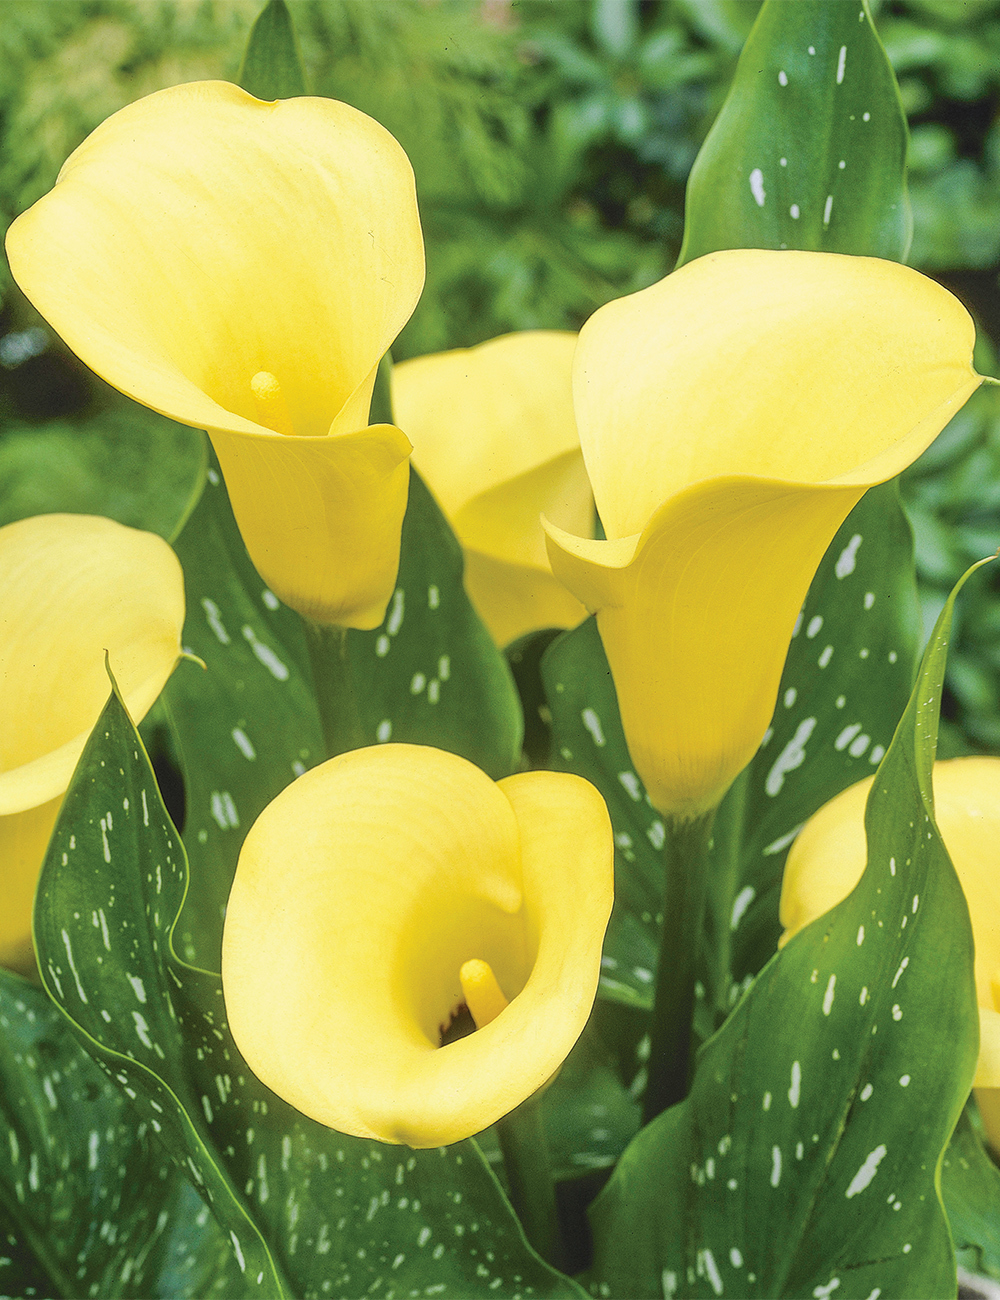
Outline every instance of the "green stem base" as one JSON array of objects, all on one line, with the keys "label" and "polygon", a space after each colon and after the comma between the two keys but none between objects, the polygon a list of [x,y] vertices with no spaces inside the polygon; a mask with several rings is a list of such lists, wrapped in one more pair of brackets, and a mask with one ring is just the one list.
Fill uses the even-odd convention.
[{"label": "green stem base", "polygon": [[339,625],[319,625],[303,618],[306,641],[312,669],[316,695],[328,758],[369,744],[361,720],[350,662],[346,628]]},{"label": "green stem base", "polygon": [[698,954],[705,913],[708,855],[715,810],[694,821],[666,820],[667,837],[664,845],[665,883],[662,932],[655,988],[644,1117],[646,1123],[688,1095],[692,1062],[691,1042]]},{"label": "green stem base", "polygon": [[559,1228],[554,1184],[552,1179],[547,1142],[542,1123],[540,1094],[535,1094],[510,1113],[497,1121],[496,1130],[509,1185],[511,1202],[523,1226],[527,1239],[541,1257],[558,1269],[565,1265],[563,1244]]}]

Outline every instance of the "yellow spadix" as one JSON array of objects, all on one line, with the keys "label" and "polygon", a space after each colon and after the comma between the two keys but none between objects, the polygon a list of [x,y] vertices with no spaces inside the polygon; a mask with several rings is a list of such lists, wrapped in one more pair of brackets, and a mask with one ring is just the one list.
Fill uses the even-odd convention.
[{"label": "yellow spadix", "polygon": [[69,157],[53,190],[13,223],[6,239],[12,273],[29,298],[84,362],[123,392],[178,421],[208,430],[218,455],[240,529],[256,568],[281,599],[316,621],[370,629],[380,622],[397,573],[400,529],[407,499],[409,441],[392,425],[367,426],[377,363],[411,314],[424,284],[423,248],[411,168],[400,146],[379,124],[345,104],[318,97],[263,103],[227,82],[178,85],[140,100],[110,117]]},{"label": "yellow spadix", "polygon": [[30,916],[36,881],[61,802],[87,738],[110,694],[105,650],[133,719],[140,720],[157,697],[178,660],[185,605],[182,573],[175,554],[161,538],[97,517],[58,514],[32,517],[0,528],[0,589],[4,593],[0,620],[0,888],[0,963],[23,966],[30,952]]},{"label": "yellow spadix", "polygon": [[[495,784],[470,762],[434,748],[391,744],[344,753],[300,777],[263,811],[244,842],[226,915],[222,972],[229,1026],[246,1061],[264,1083],[305,1114],[344,1133],[422,1148],[456,1142],[489,1126],[543,1086],[565,1059],[589,1016],[597,986],[602,942],[612,904],[612,833],[604,802],[593,786],[577,776],[541,771],[518,774]],[[465,1037],[441,1043],[464,1004],[478,1028]]]},{"label": "yellow spadix", "polygon": [[571,371],[576,334],[556,331],[526,331],[500,337],[476,347],[408,360],[392,368],[393,413],[415,445],[414,462],[437,497],[465,551],[465,583],[471,599],[498,644],[503,645],[536,628],[574,626],[587,612],[552,575],[539,518],[542,513],[568,531],[592,535],[593,499],[582,458],[572,407]]},{"label": "yellow spadix", "polygon": [[[1000,758],[969,757],[937,762],[933,770],[935,818],[964,891],[972,925],[975,947],[975,978],[980,1021],[980,1052],[975,1081],[977,1097],[992,1145],[1000,1152]],[[782,943],[846,897],[862,877],[867,858],[864,812],[873,777],[853,785],[822,807],[805,825],[789,851],[782,884],[780,919],[785,928]]]},{"label": "yellow spadix", "polygon": [[589,540],[547,523],[552,570],[596,616],[614,679],[630,754],[655,807],[678,819],[694,818],[714,807],[754,753],[770,720],[793,625],[817,565],[837,528],[868,487],[893,477],[920,454],[981,382],[971,367],[974,327],[962,304],[932,281],[901,265],[875,259],[792,251],[732,250],[698,258],[650,288],[601,308],[582,329],[574,365],[574,399],[582,449],[608,541]]}]

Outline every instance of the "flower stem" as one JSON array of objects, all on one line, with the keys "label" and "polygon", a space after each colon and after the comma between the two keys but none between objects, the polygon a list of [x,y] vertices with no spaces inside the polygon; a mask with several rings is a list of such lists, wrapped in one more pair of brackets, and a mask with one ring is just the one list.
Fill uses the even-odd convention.
[{"label": "flower stem", "polygon": [[695,998],[696,969],[705,911],[708,853],[715,810],[693,821],[666,820],[667,835],[664,848],[665,886],[662,929],[652,1017],[651,1042],[643,1117],[646,1123],[687,1095],[690,1080],[692,1026]]},{"label": "flower stem", "polygon": [[362,725],[350,662],[346,628],[339,625],[319,625],[303,618],[306,640],[312,668],[316,695],[328,758],[369,744]]},{"label": "flower stem", "polygon": [[541,1094],[535,1094],[497,1122],[496,1129],[509,1185],[511,1202],[520,1220],[529,1242],[538,1254],[555,1267],[562,1268],[564,1264],[563,1244],[559,1228],[554,1185],[551,1173],[548,1148],[541,1117]]}]

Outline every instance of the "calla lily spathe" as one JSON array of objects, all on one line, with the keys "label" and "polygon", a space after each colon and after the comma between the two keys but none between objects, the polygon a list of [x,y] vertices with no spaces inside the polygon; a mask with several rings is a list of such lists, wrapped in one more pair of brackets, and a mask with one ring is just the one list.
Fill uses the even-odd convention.
[{"label": "calla lily spathe", "polygon": [[713,808],[754,753],[770,720],[793,625],[817,565],[840,524],[868,487],[893,477],[920,454],[981,382],[971,367],[974,327],[963,306],[938,285],[904,266],[875,259],[792,251],[733,250],[692,261],[656,285],[599,309],[581,331],[574,368],[574,399],[581,444],[607,540],[589,540],[546,524],[553,571],[596,616],[615,682],[629,752],[655,807],[678,819],[694,818]]},{"label": "calla lily spathe", "polygon": [[30,951],[31,906],[39,871],[61,802],[78,760],[111,690],[104,662],[106,652],[131,715],[138,721],[155,701],[178,660],[185,607],[182,571],[173,550],[160,538],[99,517],[57,514],[32,517],[0,528],[0,740],[0,963],[23,965]]},{"label": "calla lily spathe", "polygon": [[415,444],[414,460],[455,530],[465,553],[465,582],[470,598],[497,643],[501,646],[536,628],[575,626],[587,612],[552,574],[539,518],[542,513],[567,531],[591,535],[593,523],[593,501],[573,416],[571,377],[576,334],[541,330],[506,335],[478,346],[404,361],[392,369],[393,412]]},{"label": "calla lily spathe", "polygon": [[[469,761],[431,747],[391,744],[346,752],[300,777],[263,811],[244,842],[227,911],[223,943],[222,983],[231,1030],[242,1054],[262,1081],[303,1113],[343,1133],[421,1148],[456,1142],[489,1126],[543,1086],[564,1060],[588,1019],[597,987],[601,947],[612,904],[612,832],[604,802],[592,785],[577,776],[535,770],[494,783]],[[464,1002],[479,1028],[442,1046],[443,1034]]]},{"label": "calla lily spathe", "polygon": [[[992,1145],[1000,1152],[1000,854],[1000,758],[969,757],[937,762],[933,770],[935,819],[959,878],[969,910],[975,946],[975,979],[980,1021],[980,1050],[975,1082],[977,1097]],[[781,944],[847,896],[861,878],[868,858],[863,814],[874,776],[848,788],[821,808],[805,825],[788,853],[782,885],[779,917],[785,929]]]},{"label": "calla lily spathe", "polygon": [[219,458],[240,530],[259,573],[282,599],[315,621],[370,629],[380,622],[397,573],[400,531],[407,498],[409,441],[392,425],[367,426],[377,364],[416,305],[423,284],[424,259],[412,170],[400,146],[379,124],[347,105],[318,97],[263,103],[228,82],[201,82],[174,87],[143,98],[110,117],[69,157],[53,190],[13,223],[6,241],[13,276],[36,307],[90,367],[129,396],[183,423],[208,430]]}]

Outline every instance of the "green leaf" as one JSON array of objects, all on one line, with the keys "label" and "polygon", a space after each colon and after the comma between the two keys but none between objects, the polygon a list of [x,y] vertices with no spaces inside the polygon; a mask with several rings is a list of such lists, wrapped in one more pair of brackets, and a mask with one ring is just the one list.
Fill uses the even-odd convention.
[{"label": "green leaf", "polygon": [[168,683],[163,697],[183,768],[186,810],[184,836],[192,876],[175,942],[183,959],[208,969],[219,970],[222,919],[243,838],[262,809],[299,774],[325,758],[300,619],[268,590],[250,561],[237,528],[214,454],[210,453],[206,486],[200,501],[174,546],[184,570],[187,611],[182,644],[205,662],[207,672],[192,663],[181,664]]},{"label": "green leaf", "polygon": [[795,4],[766,0],[742,53],[730,93],[695,162],[687,187],[685,233],[679,263],[725,247],[794,248],[903,259],[909,246],[911,223],[905,181],[906,123],[893,74],[872,22],[866,0],[796,0]]},{"label": "green leaf", "polygon": [[237,1280],[229,1246],[186,1182],[152,1141],[147,1120],[137,1123],[128,1101],[79,1046],[65,1019],[40,990],[9,972],[0,971],[0,1294],[9,1296],[190,1297],[194,1300],[230,1295]]},{"label": "green leaf", "polygon": [[259,99],[269,101],[306,95],[305,74],[290,12],[284,0],[269,0],[252,27],[237,80],[240,86]]},{"label": "green leaf", "polygon": [[[738,863],[725,862],[725,847],[718,832],[713,870],[716,958],[720,966],[729,960],[729,970],[717,968],[712,982],[726,1004],[741,982],[758,970],[774,951],[780,928],[777,917],[781,875],[789,844],[808,817],[841,790],[872,773],[886,751],[910,693],[917,656],[920,624],[913,565],[912,537],[894,482],[870,490],[838,531],[815,576],[790,645],[771,726],[745,776],[740,815]],[[734,984],[724,989],[731,971]]]},{"label": "green leaf", "polygon": [[510,671],[471,604],[462,584],[463,560],[460,545],[430,492],[411,466],[409,499],[402,534],[398,581],[381,627],[371,632],[349,631],[348,646],[360,710],[371,740],[430,744],[462,755],[498,780],[517,768],[523,731],[523,715]]},{"label": "green leaf", "polygon": [[960,1264],[975,1273],[1000,1279],[1000,1172],[987,1153],[970,1119],[968,1107],[960,1119],[944,1157],[941,1170],[941,1190]]},{"label": "green leaf", "polygon": [[940,694],[956,587],[939,621],[904,717],[877,773],[867,809],[868,865],[859,886],[842,903],[801,932],[768,964],[722,1028],[700,1052],[691,1095],[639,1133],[594,1208],[595,1256],[592,1285],[605,1295],[769,1296],[938,1297],[955,1293],[955,1266],[948,1226],[936,1186],[939,1161],[964,1103],[975,1069],[978,1039],[971,928],[964,896],[934,822],[931,782]]},{"label": "green leaf", "polygon": [[218,1220],[242,1271],[241,1295],[357,1297],[362,1294],[406,1295],[432,1278],[443,1294],[467,1297],[500,1295],[581,1296],[579,1289],[535,1257],[474,1141],[432,1151],[415,1152],[345,1137],[299,1115],[259,1083],[246,1068],[227,1029],[220,980],[177,960],[169,937],[187,885],[184,851],[163,807],[142,745],[116,693],[101,716],[68,792],[43,870],[34,920],[39,966],[48,991],[78,1029],[86,1046],[131,1096],[144,1119],[191,1178]]},{"label": "green leaf", "polygon": [[651,806],[631,762],[620,721],[615,690],[594,617],[556,639],[542,655],[541,673],[551,718],[552,767],[581,775],[595,784],[606,800],[614,831],[615,853],[615,901],[603,952],[599,994],[630,1005],[650,1009],[662,917],[663,867],[660,852],[667,836],[662,818]]}]

